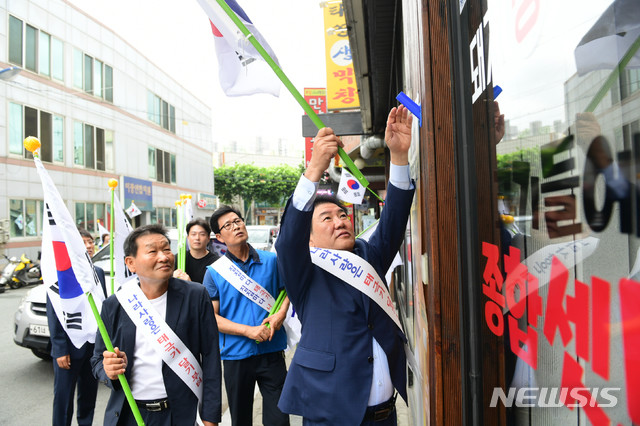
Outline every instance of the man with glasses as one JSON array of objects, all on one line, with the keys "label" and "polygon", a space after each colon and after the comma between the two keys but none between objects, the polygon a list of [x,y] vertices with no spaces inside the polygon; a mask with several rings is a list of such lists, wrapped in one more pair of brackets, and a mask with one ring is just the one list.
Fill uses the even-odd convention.
[{"label": "man with glasses", "polygon": [[289,304],[288,298],[285,298],[280,309],[271,316],[268,312],[284,286],[278,274],[275,254],[253,248],[248,242],[248,232],[239,211],[229,206],[222,206],[213,213],[210,220],[211,227],[218,240],[227,246],[227,253],[208,268],[203,283],[211,296],[220,336],[220,347],[226,391],[233,425],[252,425],[254,388],[257,381],[263,398],[263,425],[289,425],[289,417],[278,409],[277,405],[286,376],[286,367],[283,353],[287,343],[285,331],[282,327]]}]

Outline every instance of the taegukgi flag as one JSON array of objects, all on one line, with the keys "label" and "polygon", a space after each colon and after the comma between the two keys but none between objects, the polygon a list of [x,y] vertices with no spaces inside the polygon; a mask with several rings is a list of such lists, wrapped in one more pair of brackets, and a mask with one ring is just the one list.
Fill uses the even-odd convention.
[{"label": "taegukgi flag", "polygon": [[343,168],[340,182],[337,194],[338,199],[348,203],[357,204],[362,204],[362,201],[365,194],[365,188],[359,183],[357,179],[344,168]]},{"label": "taegukgi flag", "polygon": [[77,228],[60,195],[39,158],[34,155],[34,161],[43,186],[45,209],[45,216],[43,223],[42,256],[41,266],[43,281],[47,288],[47,292],[59,320],[74,345],[79,348],[86,342],[94,343],[97,328],[97,324],[87,299],[86,293],[91,293],[99,309],[105,297],[101,285]]},{"label": "taegukgi flag", "polygon": [[134,202],[132,201],[130,206],[126,209],[126,213],[128,214],[130,218],[133,218],[141,214],[142,213],[140,209],[136,206]]},{"label": "taegukgi flag", "polygon": [[[126,217],[124,211],[116,194],[114,194],[114,246],[114,274],[115,282],[121,285],[123,284],[134,276],[125,265],[124,242],[129,234],[133,229]],[[109,292],[111,286],[107,286]]]},{"label": "taegukgi flag", "polygon": [[[279,97],[280,81],[267,63],[217,2],[216,0],[197,0],[209,17],[215,39],[216,50],[219,66],[219,76],[221,87],[227,96],[244,96],[259,93],[267,93]],[[226,0],[226,4],[231,8],[273,60],[278,63],[276,55],[244,11],[235,0]]]},{"label": "taegukgi flag", "polygon": [[102,245],[104,244],[103,237],[105,235],[109,235],[110,233],[110,231],[102,225],[102,223],[98,220],[97,219],[98,226],[98,230],[100,237],[100,244]]}]

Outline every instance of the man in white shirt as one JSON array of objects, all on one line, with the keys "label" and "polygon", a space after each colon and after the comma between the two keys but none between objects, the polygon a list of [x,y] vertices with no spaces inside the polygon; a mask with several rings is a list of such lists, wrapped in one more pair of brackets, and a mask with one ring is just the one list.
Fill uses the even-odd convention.
[{"label": "man in white shirt", "polygon": [[[205,288],[201,285],[173,278],[174,258],[166,232],[162,225],[155,224],[137,228],[127,237],[124,246],[126,264],[130,271],[138,275],[139,283],[126,282],[120,292],[128,285],[137,285],[150,305],[149,310],[138,307],[133,319],[115,294],[103,303],[101,316],[114,347],[114,352],[108,352],[98,332],[92,363],[94,376],[113,390],[104,417],[104,425],[137,425],[118,379],[118,374],[124,374],[128,381],[134,398],[146,425],[158,425],[195,424],[198,407],[198,398],[183,376],[176,373],[162,358],[155,342],[163,342],[163,351],[175,353],[178,359],[201,365],[202,379],[196,386],[202,386],[202,404],[199,415],[206,426],[216,425],[221,419],[221,370],[217,327],[212,306]],[[149,317],[153,309],[178,338],[170,338],[171,347],[165,343],[166,335],[153,335],[134,323],[136,315]],[[174,348],[182,345],[182,350],[176,352]]]}]

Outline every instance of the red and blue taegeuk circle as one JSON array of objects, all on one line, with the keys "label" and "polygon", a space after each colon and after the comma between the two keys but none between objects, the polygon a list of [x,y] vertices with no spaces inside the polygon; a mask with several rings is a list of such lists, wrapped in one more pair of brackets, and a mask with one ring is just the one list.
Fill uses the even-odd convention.
[{"label": "red and blue taegeuk circle", "polygon": [[355,190],[359,189],[360,187],[359,183],[356,180],[350,179],[347,181],[347,185],[348,185],[350,189]]}]

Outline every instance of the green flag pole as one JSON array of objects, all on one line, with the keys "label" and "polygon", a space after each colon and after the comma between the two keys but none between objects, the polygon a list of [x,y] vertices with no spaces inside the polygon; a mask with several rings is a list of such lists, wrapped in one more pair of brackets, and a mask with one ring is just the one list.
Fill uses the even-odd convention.
[{"label": "green flag pole", "polygon": [[114,193],[118,183],[116,179],[111,179],[108,181],[108,185],[110,188],[111,193],[110,216],[110,239],[109,243],[110,249],[110,282],[111,294],[114,294],[115,290],[114,288],[115,286],[114,282],[115,278],[114,265],[114,213],[115,210],[114,205]]},{"label": "green flag pole", "polygon": [[[251,32],[246,27],[224,0],[216,0],[219,5],[236,25],[247,39],[254,47],[275,73],[291,94],[301,106],[318,129],[326,127],[314,110],[307,102],[284,73],[278,65],[270,56]],[[353,162],[345,151],[339,147],[338,154],[353,176],[365,187],[381,201],[383,201],[374,191],[369,188],[369,182]]]},{"label": "green flag pole", "polygon": [[[105,344],[106,349],[111,352],[114,352],[114,348],[101,317],[99,313],[92,295],[89,291],[86,294],[90,305],[97,322],[100,333]],[[144,422],[139,411],[139,409],[134,399],[126,378],[124,374],[119,374],[118,378],[127,400],[138,425],[139,426],[144,426]]]},{"label": "green flag pole", "polygon": [[[114,349],[96,305],[91,293],[87,292],[86,294],[91,308],[95,318],[106,348],[111,352],[114,352]],[[138,426],[144,426],[144,422],[141,416],[137,405],[134,399],[125,376],[123,375],[117,375],[135,418]],[[34,137],[28,137],[23,142],[26,149],[31,152],[35,158],[39,158],[39,153],[38,151],[41,145],[40,141]]]},{"label": "green flag pole", "polygon": [[175,201],[176,209],[176,225],[178,232],[178,243],[177,258],[176,265],[177,269],[181,269],[182,259],[182,239],[181,224],[182,220],[181,215],[182,209],[181,200]]},{"label": "green flag pole", "polygon": [[603,85],[596,94],[585,110],[585,112],[593,112],[602,100],[613,84],[617,81],[619,74],[623,71],[634,56],[640,47],[640,37],[638,37],[630,47],[614,70],[611,73]]}]

